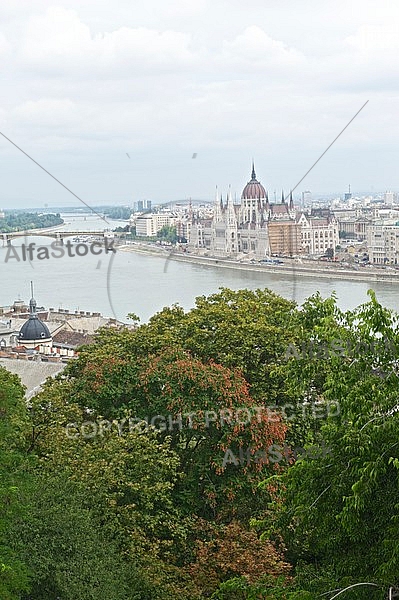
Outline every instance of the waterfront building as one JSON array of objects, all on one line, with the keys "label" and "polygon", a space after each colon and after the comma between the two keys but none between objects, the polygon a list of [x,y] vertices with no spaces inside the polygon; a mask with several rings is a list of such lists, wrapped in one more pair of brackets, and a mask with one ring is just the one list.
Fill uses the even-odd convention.
[{"label": "waterfront building", "polygon": [[347,218],[341,218],[338,223],[339,231],[342,237],[349,237],[356,240],[360,241],[364,241],[367,236],[367,228],[372,222],[369,218],[365,217],[351,217]]},{"label": "waterfront building", "polygon": [[367,229],[367,242],[369,257],[369,261],[374,264],[388,264],[399,265],[399,221],[389,223],[381,221],[371,224]]},{"label": "waterfront building", "polygon": [[324,254],[329,249],[333,249],[334,253],[337,245],[339,244],[339,234],[337,220],[332,216],[315,216],[311,214],[302,213],[298,219],[298,223],[301,227],[301,245],[304,253],[312,255]]},{"label": "waterfront building", "polygon": [[175,216],[171,214],[165,213],[149,213],[137,217],[136,222],[136,235],[146,237],[152,237],[156,236],[159,231],[165,226],[175,226],[177,220]]},{"label": "waterfront building", "polygon": [[192,218],[192,213],[189,212],[188,214],[178,217],[175,222],[176,234],[179,240],[189,240],[191,234]]},{"label": "waterfront building", "polygon": [[240,204],[234,204],[230,188],[225,203],[217,189],[215,199],[213,217],[206,219],[193,217],[190,234],[189,245],[194,249],[205,249],[217,256],[236,256],[240,254],[251,254],[255,257],[261,258],[271,254],[282,254],[295,255],[300,252],[300,227],[296,222],[292,193],[287,204],[283,193],[281,203],[270,203],[268,193],[256,177],[255,169],[253,164],[251,178],[245,186],[242,193]]},{"label": "waterfront building", "polygon": [[301,232],[300,228],[296,222],[292,220],[275,220],[268,223],[268,228],[270,251],[270,255],[283,256],[295,256],[301,253]]},{"label": "waterfront building", "polygon": [[151,237],[157,233],[153,233],[153,222],[151,214],[147,214],[137,218],[135,222],[136,226],[136,235],[146,237]]}]

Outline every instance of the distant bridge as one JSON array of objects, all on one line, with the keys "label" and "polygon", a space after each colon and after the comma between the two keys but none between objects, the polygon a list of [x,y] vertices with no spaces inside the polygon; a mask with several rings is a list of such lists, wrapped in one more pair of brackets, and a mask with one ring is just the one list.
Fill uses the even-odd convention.
[{"label": "distant bridge", "polygon": [[63,239],[69,237],[87,237],[98,238],[113,237],[116,241],[120,236],[124,235],[124,232],[113,232],[104,230],[76,231],[57,231],[50,229],[36,230],[31,230],[6,233],[0,233],[0,238],[3,242],[3,246],[10,245],[12,240],[15,239],[29,237],[49,237],[59,241],[62,243]]}]

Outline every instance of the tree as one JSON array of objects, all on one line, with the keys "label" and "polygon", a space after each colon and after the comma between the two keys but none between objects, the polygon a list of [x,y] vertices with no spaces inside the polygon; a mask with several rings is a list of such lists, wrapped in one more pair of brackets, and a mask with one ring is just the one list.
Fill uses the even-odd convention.
[{"label": "tree", "polygon": [[[170,498],[177,472],[178,458],[166,445],[159,444],[155,432],[131,433],[124,437],[109,434],[106,439],[88,440],[68,436],[65,426],[84,412],[75,405],[61,403],[58,387],[50,384],[42,395],[32,399],[28,415],[23,396],[24,390],[15,376],[0,368],[0,398],[1,402],[0,441],[1,475],[0,550],[1,554],[0,595],[5,600],[75,599],[160,600],[165,592],[170,598],[196,598],[193,588],[186,576],[172,562],[172,548],[186,535],[184,522],[177,513]],[[164,561],[163,556],[169,556],[170,562]]]},{"label": "tree", "polygon": [[162,240],[166,241],[172,244],[174,244],[177,242],[178,238],[176,231],[176,227],[171,225],[164,225],[157,234],[157,237]]},{"label": "tree", "polygon": [[63,474],[51,475],[36,470],[29,491],[25,498],[27,505],[24,518],[16,519],[8,531],[9,542],[13,549],[28,567],[31,574],[28,592],[21,597],[27,600],[56,600],[61,597],[66,600],[124,600],[141,599],[140,587],[132,584],[134,579],[139,580],[139,574],[136,568],[135,578],[130,578],[128,566],[121,555],[115,541],[94,515],[93,509],[88,507],[87,490],[68,480]]},{"label": "tree", "polygon": [[[170,449],[170,440],[160,441],[157,432],[152,429],[141,431],[128,425],[123,431],[116,426],[111,429],[107,427],[97,435],[91,435],[90,423],[96,423],[96,416],[72,403],[65,402],[62,395],[62,384],[50,380],[41,394],[33,400],[33,418],[31,438],[42,469],[50,479],[59,475],[71,482],[81,491],[80,506],[87,511],[97,528],[108,541],[106,547],[110,554],[110,560],[122,560],[122,564],[116,573],[130,573],[126,581],[134,581],[128,588],[138,594],[139,600],[161,600],[166,593],[170,598],[196,598],[196,592],[188,578],[179,567],[179,557],[184,556],[190,521],[180,514],[173,501],[173,487],[180,476],[178,455]],[[98,552],[90,560],[97,561],[91,569],[95,572],[96,565],[102,563]],[[118,548],[119,558],[112,555],[113,547]],[[107,597],[119,597],[111,594]],[[88,545],[82,544],[83,550]]]},{"label": "tree", "polygon": [[[268,406],[283,404],[294,397],[285,377],[286,361],[284,357],[288,344],[298,339],[298,317],[295,304],[279,297],[268,290],[258,291],[222,289],[220,293],[198,298],[194,309],[186,313],[178,306],[166,308],[134,331],[114,332],[106,329],[99,333],[95,344],[81,349],[79,357],[65,372],[71,386],[66,393],[82,406],[87,407],[108,419],[116,418],[128,409],[134,418],[162,417],[153,423],[165,428],[165,420],[191,412],[202,415],[199,426],[191,427],[186,416],[182,427],[174,426],[173,431],[164,431],[162,435],[171,435],[174,449],[178,452],[187,475],[183,492],[188,509],[211,518],[223,508],[225,519],[233,511],[249,516],[248,501],[250,497],[255,510],[260,509],[263,501],[254,491],[261,471],[273,472],[280,467],[269,460],[268,448],[283,442],[285,429],[279,418],[269,419]],[[250,418],[230,419],[230,424],[219,413],[226,410],[234,414],[243,409]],[[213,414],[214,421],[206,423],[206,412]],[[266,453],[266,460],[260,460],[259,452]],[[229,501],[234,495],[236,503]]]},{"label": "tree", "polygon": [[[325,354],[292,361],[287,366],[291,382],[300,384],[301,396],[317,396],[322,401],[334,400],[340,407],[339,415],[326,419],[312,432],[331,449],[330,453],[317,461],[306,459],[299,460],[284,473],[280,479],[266,480],[265,487],[269,487],[274,509],[280,515],[279,528],[288,547],[287,558],[296,565],[297,576],[306,589],[317,593],[363,581],[375,582],[381,587],[367,592],[368,597],[383,598],[389,585],[398,585],[399,549],[397,534],[399,495],[399,443],[398,379],[399,337],[398,316],[378,303],[372,292],[370,302],[353,311],[340,312],[333,298],[323,302],[318,296],[305,303],[302,320],[307,323],[308,335]],[[364,589],[352,589],[351,598],[364,598]]]},{"label": "tree", "polygon": [[[156,353],[165,348],[178,347],[190,352],[191,356],[204,362],[212,360],[230,369],[239,368],[250,387],[251,396],[266,405],[283,404],[293,399],[286,391],[286,378],[284,373],[286,362],[285,354],[290,344],[298,344],[302,334],[300,316],[294,303],[278,296],[269,290],[243,290],[233,291],[222,287],[219,293],[196,298],[195,307],[186,313],[177,305],[165,308],[150,319],[149,323],[141,325],[136,331],[118,335],[109,330],[103,330],[97,337],[96,352],[110,343],[114,345],[112,358],[133,357]],[[102,354],[111,358],[109,349]]]},{"label": "tree", "polygon": [[26,479],[23,475],[23,448],[24,430],[27,423],[24,401],[24,390],[17,376],[11,374],[0,366],[0,597],[6,600],[17,600],[22,592],[28,589],[28,584],[30,572],[26,564],[12,547],[7,538],[7,533],[12,524],[23,511],[22,485],[26,484]]},{"label": "tree", "polygon": [[0,226],[0,233],[9,233],[17,231],[21,231],[40,228],[45,228],[52,227],[63,224],[63,220],[58,213],[56,214],[47,214],[27,213],[21,212],[23,213],[6,213],[5,219],[2,220]]},{"label": "tree", "polygon": [[132,208],[125,206],[116,206],[108,208],[104,209],[104,214],[108,216],[109,218],[114,219],[129,220],[130,217],[132,212]]},{"label": "tree", "polygon": [[[267,578],[269,583],[275,584],[279,577],[286,584],[289,580],[290,565],[284,562],[281,554],[276,549],[271,542],[259,539],[255,532],[246,530],[240,523],[234,521],[224,526],[211,525],[207,523],[202,523],[202,531],[207,534],[204,540],[198,540],[197,545],[196,561],[189,568],[190,574],[199,584],[205,595],[211,594],[223,582],[230,581],[230,589],[234,588],[233,582],[240,581],[247,588],[256,585]],[[215,595],[211,597],[236,597],[234,596],[221,596]],[[263,581],[263,587],[266,588],[266,582]],[[226,582],[223,587],[227,587]]]},{"label": "tree", "polygon": [[186,476],[177,486],[179,502],[187,511],[213,518],[217,514],[225,519],[233,513],[249,516],[248,505],[249,497],[259,509],[263,503],[253,494],[262,472],[271,472],[277,467],[266,458],[262,461],[254,459],[257,452],[267,449],[284,440],[285,428],[276,414],[271,420],[268,413],[257,405],[249,393],[248,386],[239,370],[231,370],[212,361],[206,363],[194,358],[186,350],[169,348],[154,354],[139,356],[118,356],[126,334],[122,332],[120,338],[113,336],[107,337],[108,343],[86,348],[72,368],[65,389],[65,401],[72,396],[79,405],[94,411],[94,419],[97,414],[110,420],[117,419],[127,427],[129,419],[135,422],[142,420],[159,428],[161,439],[170,438],[172,447],[179,457]]}]

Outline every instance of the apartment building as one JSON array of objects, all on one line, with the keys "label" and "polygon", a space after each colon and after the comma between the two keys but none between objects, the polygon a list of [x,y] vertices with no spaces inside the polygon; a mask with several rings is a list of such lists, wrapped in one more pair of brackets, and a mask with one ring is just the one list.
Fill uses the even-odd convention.
[{"label": "apartment building", "polygon": [[156,236],[159,231],[165,226],[174,226],[176,223],[176,217],[166,213],[150,213],[137,217],[136,222],[136,235],[146,237],[151,237]]},{"label": "apartment building", "polygon": [[374,264],[388,264],[399,265],[399,220],[393,223],[381,222],[376,222],[368,226],[367,231],[367,242],[370,262]]}]

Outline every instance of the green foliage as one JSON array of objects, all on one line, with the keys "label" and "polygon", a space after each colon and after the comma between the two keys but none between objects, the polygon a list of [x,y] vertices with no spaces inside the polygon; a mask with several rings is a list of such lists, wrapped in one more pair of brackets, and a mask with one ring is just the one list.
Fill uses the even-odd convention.
[{"label": "green foliage", "polygon": [[[168,493],[161,502],[151,500],[155,511],[151,511],[134,496],[128,511],[118,505],[111,513],[129,536],[131,548],[143,558],[143,550],[156,543],[154,555],[163,562],[163,570],[172,578],[171,567],[183,566],[195,559],[197,528],[188,522],[199,517],[226,523],[234,516],[246,523],[250,517],[263,512],[267,494],[257,490],[257,483],[276,469],[276,465],[251,463],[247,465],[223,464],[226,449],[236,452],[249,446],[255,451],[283,441],[285,428],[279,420],[251,419],[251,425],[220,420],[219,410],[253,409],[257,403],[250,393],[249,378],[263,404],[284,398],[281,373],[273,373],[273,361],[284,364],[281,358],[287,343],[294,339],[295,306],[271,293],[223,290],[207,299],[199,298],[195,309],[186,314],[178,306],[164,310],[134,331],[101,330],[94,345],[82,348],[79,356],[56,381],[50,382],[34,407],[36,439],[35,450],[58,469],[67,466],[69,478],[77,473],[90,473],[90,479],[84,482],[96,497],[105,498],[116,488],[125,497],[123,479],[118,478],[110,488],[106,483],[108,472],[103,461],[110,465],[110,474],[117,475],[119,463],[131,482],[137,481],[144,499],[143,481],[150,481],[152,488],[165,479],[166,473],[159,471],[149,458],[145,458],[146,469],[136,474],[128,468],[124,458],[124,442],[133,443],[126,428],[129,418],[142,419],[160,416],[161,428],[157,435],[159,442],[168,445],[178,458],[184,477],[176,474]],[[88,419],[98,421],[103,418],[125,423],[123,435],[116,438],[117,424],[113,428],[114,437],[101,436],[89,441],[66,441],[47,434],[58,423],[65,425],[69,422],[80,424]],[[98,481],[107,486],[103,489],[92,489],[91,482],[98,463]],[[182,574],[174,576],[181,597]],[[169,514],[162,515],[161,506],[169,507]],[[190,426],[187,413],[193,416],[194,425]],[[206,412],[214,416],[206,423]],[[61,467],[58,457],[68,461]],[[156,526],[169,521],[171,527]],[[172,541],[175,549],[172,554],[169,546]],[[154,578],[154,566],[148,568]],[[145,456],[143,448],[136,453]],[[176,423],[168,427],[168,419]]]},{"label": "green foliage", "polygon": [[176,227],[174,226],[168,225],[164,225],[157,234],[157,238],[164,241],[174,244],[178,241],[178,237],[176,231]]},{"label": "green foliage", "polygon": [[7,534],[13,522],[23,513],[23,503],[21,497],[21,488],[23,481],[21,474],[21,468],[23,464],[23,452],[25,428],[27,424],[26,411],[24,400],[24,390],[17,376],[11,374],[0,366],[0,597],[5,600],[16,600],[20,597],[20,593],[28,588],[29,569],[18,554],[12,547],[7,538]]},{"label": "green foliage", "polygon": [[[179,571],[177,564],[186,551],[186,539],[191,526],[190,520],[182,517],[173,502],[173,488],[180,477],[178,456],[170,447],[170,440],[161,441],[153,429],[140,430],[126,426],[122,436],[116,427],[111,430],[106,428],[99,436],[87,437],[65,427],[70,423],[80,423],[96,418],[93,414],[89,416],[83,409],[72,403],[65,403],[59,384],[50,379],[43,392],[32,401],[32,432],[34,429],[34,450],[40,461],[41,468],[51,478],[59,474],[83,491],[81,506],[87,509],[111,547],[116,544],[129,572],[134,571],[135,590],[141,590],[139,598],[162,598],[162,594],[169,590],[169,598],[194,598],[193,587],[183,573]],[[68,384],[64,383],[66,392]]]},{"label": "green foliage", "polygon": [[117,206],[113,207],[107,208],[103,211],[105,215],[112,219],[129,220],[130,217],[132,212],[132,209],[126,206]]},{"label": "green foliage", "polygon": [[291,586],[285,578],[274,579],[267,577],[261,577],[257,584],[252,584],[244,577],[230,579],[220,584],[218,590],[212,594],[211,599],[214,600],[308,600],[315,600],[315,598],[310,592],[294,589],[297,586]]},{"label": "green foliage", "polygon": [[0,536],[1,567],[0,574],[0,597],[9,600],[69,599],[74,600],[110,598],[128,600],[172,598],[194,598],[196,593],[189,581],[174,565],[175,557],[187,534],[188,527],[179,517],[171,499],[171,493],[177,474],[178,459],[165,443],[160,445],[154,432],[134,433],[125,437],[110,434],[106,439],[89,440],[71,439],[66,434],[65,423],[82,416],[82,410],[71,404],[65,406],[60,400],[59,391],[52,385],[40,396],[32,400],[31,414],[27,416],[22,389],[16,377],[0,369],[3,418],[0,422],[5,432],[1,445]]},{"label": "green foliage", "polygon": [[243,290],[233,291],[223,287],[219,293],[197,298],[195,307],[186,314],[180,306],[167,307],[152,317],[148,324],[144,324],[136,332],[128,332],[122,336],[104,330],[98,337],[98,347],[111,342],[116,346],[116,356],[121,357],[127,354],[131,357],[157,353],[164,348],[179,347],[190,352],[191,356],[205,362],[212,360],[230,369],[239,368],[250,387],[252,397],[265,404],[283,403],[293,399],[286,393],[285,354],[290,343],[297,344],[301,338],[302,328],[295,304],[278,296],[269,290]]},{"label": "green foliage", "polygon": [[[334,296],[323,300],[317,293],[300,308],[269,291],[221,290],[218,294],[197,298],[195,307],[187,312],[177,306],[166,308],[133,331],[102,329],[93,345],[82,348],[79,355],[60,376],[48,381],[27,412],[19,379],[0,368],[0,597],[11,600],[110,598],[125,600],[256,600],[312,600],[362,581],[375,582],[379,587],[355,588],[346,594],[355,600],[385,598],[389,585],[399,585],[399,404],[398,399],[399,317],[379,304],[372,292],[368,303],[352,311],[341,312]],[[266,449],[273,441],[306,447],[323,445],[328,451],[316,459],[305,455],[280,464],[222,464],[225,450]],[[252,409],[290,403],[294,419],[253,419],[245,424],[220,419],[220,410]],[[96,424],[96,435],[82,435],[89,422]],[[154,417],[156,427],[143,427],[136,422]]]},{"label": "green foliage", "polygon": [[[250,461],[248,465],[226,464],[225,457],[227,451],[239,454],[240,449],[250,447],[253,454],[284,439],[285,428],[277,418],[275,422],[257,414],[255,401],[249,392],[249,387],[238,365],[224,366],[215,361],[213,356],[207,356],[197,343],[197,351],[190,335],[180,337],[175,330],[184,327],[193,334],[192,315],[185,316],[178,308],[164,311],[148,325],[139,327],[135,332],[102,332],[95,345],[82,349],[79,358],[68,370],[68,383],[65,398],[72,396],[81,407],[87,407],[108,419],[131,417],[137,419],[145,419],[161,427],[162,436],[171,436],[173,450],[179,455],[186,477],[178,486],[177,493],[182,507],[204,517],[229,519],[232,514],[250,517],[248,502],[252,502],[252,511],[262,510],[264,500],[261,494],[253,495],[262,473],[274,471],[275,465]],[[218,318],[221,329],[213,346],[216,358],[220,356],[227,347],[225,326],[229,315],[225,315],[225,322]],[[250,416],[248,422],[234,418],[240,409]],[[182,348],[182,340],[192,351]],[[237,304],[244,304],[238,297]]]},{"label": "green foliage", "polygon": [[129,224],[128,224],[123,227],[117,227],[112,231],[116,232],[129,234],[124,237],[130,238],[131,229]]},{"label": "green foliage", "polygon": [[[399,482],[397,466],[399,462],[399,441],[398,382],[397,367],[399,355],[399,331],[397,315],[382,307],[371,292],[371,301],[353,311],[339,312],[333,298],[323,301],[317,296],[305,303],[301,319],[306,328],[306,337],[325,349],[337,348],[336,341],[340,342],[340,351],[325,355],[305,356],[287,361],[287,375],[299,398],[317,398],[320,402],[333,401],[340,405],[339,415],[315,423],[307,434],[313,441],[324,442],[331,452],[317,461],[305,459],[299,460],[285,473],[276,489],[270,491],[279,516],[279,530],[288,546],[288,557],[297,567],[298,576],[308,567],[315,567],[314,578],[307,577],[308,589],[319,592],[363,581],[371,581],[381,585],[380,591],[367,590],[368,597],[382,597],[389,585],[398,584],[399,550],[397,531],[399,499]],[[353,598],[364,598],[364,589],[350,591]],[[323,578],[323,573],[328,574],[327,580]]]},{"label": "green foliage", "polygon": [[64,222],[59,213],[55,214],[46,213],[42,214],[34,213],[9,213],[7,212],[4,219],[0,220],[0,233],[9,233],[13,232],[53,227],[64,223]]},{"label": "green foliage", "polygon": [[31,572],[30,591],[23,598],[31,600],[56,600],[61,597],[67,600],[107,600],[111,598],[117,600],[139,598],[139,588],[135,587],[135,595],[131,595],[127,564],[123,560],[109,532],[95,519],[87,505],[87,490],[69,481],[62,475],[49,475],[36,472],[30,488],[26,493],[25,501],[30,505],[24,519],[17,519],[7,533],[14,551],[20,556]]}]

